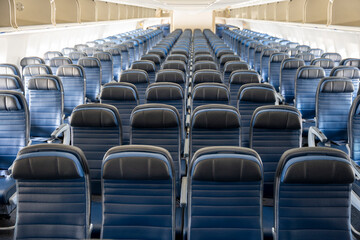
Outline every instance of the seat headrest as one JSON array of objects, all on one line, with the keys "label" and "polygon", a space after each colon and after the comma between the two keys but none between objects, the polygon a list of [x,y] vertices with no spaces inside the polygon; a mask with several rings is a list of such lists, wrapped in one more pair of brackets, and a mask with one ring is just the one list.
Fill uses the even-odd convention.
[{"label": "seat headrest", "polygon": [[21,67],[24,67],[28,65],[43,64],[45,64],[44,60],[42,58],[38,57],[25,57],[21,59],[20,64]]},{"label": "seat headrest", "polygon": [[289,184],[349,184],[353,183],[355,179],[353,170],[348,156],[342,151],[336,149],[321,147],[306,147],[289,150],[284,153],[279,163],[276,176],[279,177],[281,182]]},{"label": "seat headrest", "polygon": [[28,85],[28,90],[57,90],[62,91],[62,83],[60,78],[56,76],[50,75],[44,75],[40,76],[33,77],[29,80]]},{"label": "seat headrest", "polygon": [[256,71],[250,70],[235,70],[237,71],[233,71],[230,76],[230,83],[233,84],[239,84],[256,83],[260,83],[261,81],[261,77]]},{"label": "seat headrest", "polygon": [[64,55],[60,52],[58,51],[49,51],[44,54],[44,59],[49,60],[55,57],[60,57]]},{"label": "seat headrest", "polygon": [[149,78],[147,72],[143,70],[137,69],[135,70],[128,70],[122,71],[121,75],[120,76],[120,82],[126,82],[135,84],[138,83],[147,83],[149,82]]},{"label": "seat headrest", "polygon": [[0,64],[0,74],[7,75],[15,75],[19,77],[21,77],[20,74],[20,72],[17,66],[13,64]]},{"label": "seat headrest", "polygon": [[53,57],[55,58],[51,58],[49,64],[52,67],[59,67],[57,66],[72,64],[72,60],[70,58],[66,57]]},{"label": "seat headrest", "polygon": [[200,100],[219,101],[229,101],[230,97],[230,93],[228,88],[226,85],[217,83],[202,83],[195,86],[192,93],[192,99],[195,100]]},{"label": "seat headrest", "polygon": [[196,55],[194,59],[195,62],[200,61],[214,61],[214,58],[209,54],[199,54],[201,55]]},{"label": "seat headrest", "polygon": [[270,84],[254,83],[249,83],[251,84],[246,84],[242,86],[239,90],[239,94],[238,99],[241,101],[255,102],[264,103],[271,103],[275,104],[277,101],[276,92],[273,86],[269,85]]},{"label": "seat headrest", "polygon": [[162,69],[177,69],[185,72],[186,70],[186,65],[183,61],[177,60],[168,60],[170,61],[166,61],[162,66]]},{"label": "seat headrest", "polygon": [[272,48],[266,48],[268,49],[264,49],[262,52],[262,57],[269,57],[272,55],[270,54],[277,53],[280,51],[278,49]]},{"label": "seat headrest", "polygon": [[104,85],[101,92],[100,99],[103,100],[111,100],[130,101],[138,101],[139,97],[138,98],[138,93],[135,85],[125,82],[112,82]]},{"label": "seat headrest", "polygon": [[310,46],[306,45],[299,45],[295,47],[297,48],[296,49],[300,50],[301,51],[305,51],[305,52],[309,50],[310,48]]},{"label": "seat headrest", "polygon": [[208,69],[204,69],[202,70],[198,70],[194,73],[193,78],[193,83],[196,84],[207,82],[213,82],[222,83],[222,74],[217,70]]},{"label": "seat headrest", "polygon": [[324,78],[325,76],[325,72],[323,68],[315,66],[303,66],[298,69],[297,75],[297,79],[315,79]]},{"label": "seat headrest", "polygon": [[229,105],[217,104],[211,104],[207,105],[203,105],[198,107],[193,111],[191,122],[193,128],[214,129],[227,129],[240,128],[240,115],[239,110]]},{"label": "seat headrest", "polygon": [[170,105],[160,104],[143,104],[138,106],[133,109],[131,116],[131,126],[134,128],[173,128],[181,126],[180,117],[178,112],[176,108]]},{"label": "seat headrest", "polygon": [[143,55],[141,58],[141,60],[148,60],[154,62],[156,64],[160,64],[161,60],[162,59],[158,56],[160,55],[154,54],[145,54],[147,55]]},{"label": "seat headrest", "polygon": [[302,53],[298,53],[295,57],[296,58],[303,59],[305,61],[311,61],[316,58],[315,57],[313,54],[305,52],[300,52]]},{"label": "seat headrest", "polygon": [[86,158],[82,151],[77,147],[59,144],[40,144],[36,145],[30,146],[24,148],[19,151],[18,156],[14,163],[13,167],[12,174],[15,179],[44,180],[55,180],[76,179],[84,177],[84,174],[88,174],[89,172]]},{"label": "seat headrest", "polygon": [[23,70],[23,76],[30,76],[45,75],[52,74],[51,68],[48,66],[44,64],[32,64],[25,66]]},{"label": "seat headrest", "polygon": [[6,91],[0,91],[0,111],[16,111],[23,110],[24,105],[23,107],[24,102],[22,102],[22,100],[19,96],[15,95],[10,92]]},{"label": "seat headrest", "polygon": [[145,145],[123,145],[125,146],[112,147],[105,155],[102,169],[102,175],[104,179],[129,180],[167,180],[175,177],[174,174],[173,161],[170,154],[166,149],[158,147]]},{"label": "seat headrest", "polygon": [[184,62],[185,63],[189,62],[188,61],[187,57],[185,56],[187,55],[181,54],[172,54],[168,56],[167,59],[168,60],[179,60]]},{"label": "seat headrest", "polygon": [[87,57],[87,54],[83,52],[81,52],[75,51],[77,52],[70,52],[69,54],[69,58],[73,60],[77,60],[83,57]]},{"label": "seat headrest", "polygon": [[354,91],[354,86],[351,80],[351,79],[346,78],[334,77],[328,77],[322,79],[319,84],[320,88],[320,92],[325,93],[353,93]]},{"label": "seat headrest", "polygon": [[84,71],[82,67],[83,66],[77,65],[63,65],[58,68],[57,71],[56,75],[62,77],[60,76],[67,77],[84,77]]},{"label": "seat headrest", "polygon": [[233,61],[241,61],[241,58],[238,56],[231,54],[225,54],[227,55],[222,55],[220,59],[220,64],[225,64],[226,62]]},{"label": "seat headrest", "polygon": [[357,67],[345,66],[341,66],[333,68],[330,74],[330,76],[343,77],[343,78],[358,79],[360,78],[360,72],[358,68]]},{"label": "seat headrest", "polygon": [[184,99],[182,87],[178,84],[169,82],[167,83],[163,82],[165,83],[154,83],[149,85],[146,91],[145,96],[146,100],[150,101],[169,100],[180,100]]},{"label": "seat headrest", "polygon": [[334,68],[335,63],[334,62],[333,60],[324,58],[317,58],[313,60],[312,59],[311,65],[312,65],[324,68],[325,69],[330,69]]},{"label": "seat headrest", "polygon": [[286,53],[276,52],[278,53],[272,53],[270,56],[270,62],[281,62],[285,59],[288,59],[289,57],[290,56]]},{"label": "seat headrest", "polygon": [[231,182],[248,182],[261,181],[263,177],[263,173],[261,159],[257,153],[251,149],[238,147],[207,147],[201,149],[195,153],[191,165],[191,176],[193,180],[202,181]]},{"label": "seat headrest", "polygon": [[131,69],[143,70],[147,72],[155,72],[155,66],[154,62],[147,60],[139,60],[141,61],[136,61],[132,63]]},{"label": "seat headrest", "polygon": [[194,64],[193,70],[196,71],[204,69],[210,69],[217,70],[218,68],[217,64],[215,62],[211,61],[199,61]]},{"label": "seat headrest", "polygon": [[98,52],[94,54],[93,57],[97,58],[101,61],[113,61],[113,59],[111,53],[107,52]]},{"label": "seat headrest", "polygon": [[300,67],[305,66],[305,63],[303,59],[293,58],[288,58],[290,59],[285,59],[283,60],[281,66],[282,64],[281,69],[298,69]]},{"label": "seat headrest", "polygon": [[224,72],[227,73],[232,72],[238,70],[249,70],[250,67],[249,66],[246,62],[240,61],[228,61],[227,63],[226,61],[224,68]]},{"label": "seat headrest", "polygon": [[121,57],[121,51],[120,49],[115,47],[110,47],[112,48],[107,48],[103,50],[112,54],[112,56],[118,56],[120,55]]},{"label": "seat headrest", "polygon": [[283,129],[302,130],[302,118],[300,112],[296,108],[289,106],[264,106],[258,108],[254,111],[252,119],[251,124],[253,128],[272,129]]},{"label": "seat headrest", "polygon": [[164,59],[166,56],[165,52],[162,50],[158,48],[157,49],[153,48],[147,52],[149,53],[147,54],[155,54],[159,56],[160,58]]},{"label": "seat headrest", "polygon": [[327,58],[333,60],[335,62],[340,62],[342,58],[342,56],[338,53],[326,53],[322,54],[321,58]]},{"label": "seat headrest", "polygon": [[83,57],[78,60],[78,65],[80,65],[84,67],[85,68],[99,68],[101,67],[101,63],[99,59],[95,57]]},{"label": "seat headrest", "polygon": [[360,68],[360,59],[356,58],[346,58],[348,59],[343,59],[340,64],[340,65],[349,66]]},{"label": "seat headrest", "polygon": [[219,50],[221,51],[217,52],[216,57],[219,58],[223,55],[229,54],[233,54],[235,53],[231,50],[229,49],[225,49],[223,50]]},{"label": "seat headrest", "polygon": [[12,75],[0,75],[0,89],[7,90],[19,90],[24,91],[24,88],[21,80],[18,76]]},{"label": "seat headrest", "polygon": [[116,127],[121,126],[120,116],[117,109],[114,106],[106,104],[84,104],[76,107],[73,111],[71,115],[70,123],[71,127]]},{"label": "seat headrest", "polygon": [[260,53],[265,49],[270,47],[263,45],[258,45],[259,46],[256,46],[255,51],[256,53]]},{"label": "seat headrest", "polygon": [[176,83],[181,84],[185,83],[185,74],[183,71],[176,69],[164,69],[158,71],[155,78],[155,82],[172,82]]}]

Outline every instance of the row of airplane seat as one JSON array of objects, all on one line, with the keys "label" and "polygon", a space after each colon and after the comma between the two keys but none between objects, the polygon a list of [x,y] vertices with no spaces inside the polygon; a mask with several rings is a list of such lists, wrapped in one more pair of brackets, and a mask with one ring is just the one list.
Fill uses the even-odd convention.
[{"label": "row of airplane seat", "polygon": [[[0,193],[3,214],[9,214],[16,208],[15,239],[155,239],[159,240],[198,239],[300,240],[307,239],[353,239],[351,231],[351,192],[357,185],[354,172],[358,175],[359,147],[358,134],[360,97],[357,96],[360,76],[356,58],[341,60],[342,56],[248,30],[224,30],[221,37],[209,30],[174,30],[166,36],[159,30],[138,30],[65,48],[61,52],[48,51],[43,59],[35,57],[25,58],[21,61],[22,75],[15,65],[0,63],[0,119],[4,120],[0,130],[0,140],[5,147],[0,151],[1,186]],[[331,67],[330,73],[325,72],[327,65]]]}]

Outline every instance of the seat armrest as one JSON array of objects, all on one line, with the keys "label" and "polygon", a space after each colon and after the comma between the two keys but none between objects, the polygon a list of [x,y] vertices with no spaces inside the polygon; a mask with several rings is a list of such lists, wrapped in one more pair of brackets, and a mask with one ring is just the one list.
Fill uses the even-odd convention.
[{"label": "seat armrest", "polygon": [[314,147],[316,146],[315,142],[316,138],[314,137],[317,137],[322,143],[326,143],[328,140],[325,134],[320,131],[317,127],[311,126],[308,131],[308,146],[310,147]]},{"label": "seat armrest", "polygon": [[190,96],[187,100],[187,111],[191,110],[191,101],[192,103],[191,98]]},{"label": "seat armrest", "polygon": [[186,119],[185,126],[188,127],[190,126],[190,114],[188,114],[187,116],[186,114]]},{"label": "seat armrest", "polygon": [[68,124],[62,124],[56,129],[55,129],[51,135],[51,139],[48,142],[50,143],[56,139],[63,133],[63,144],[68,145],[70,144],[70,125]]},{"label": "seat armrest", "polygon": [[189,148],[190,144],[189,143],[189,138],[187,138],[185,139],[184,148],[184,157],[187,158],[189,157],[189,153],[190,149]]},{"label": "seat armrest", "polygon": [[188,88],[188,93],[187,91],[188,97],[190,97],[192,93],[192,89],[191,84]]},{"label": "seat armrest", "polygon": [[277,92],[276,94],[277,104],[275,105],[277,105],[284,102],[285,100],[285,99],[281,94]]},{"label": "seat armrest", "polygon": [[360,180],[360,167],[352,158],[350,162],[351,164],[355,175],[355,179],[357,180]]},{"label": "seat armrest", "polygon": [[186,206],[187,204],[187,187],[188,183],[187,181],[187,177],[182,177],[181,186],[180,204],[180,208],[181,206],[182,208]]}]

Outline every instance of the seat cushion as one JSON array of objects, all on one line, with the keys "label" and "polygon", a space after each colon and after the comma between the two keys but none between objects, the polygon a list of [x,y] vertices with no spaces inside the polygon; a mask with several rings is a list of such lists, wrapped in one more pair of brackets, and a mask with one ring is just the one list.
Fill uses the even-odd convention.
[{"label": "seat cushion", "polygon": [[16,188],[15,181],[13,178],[7,177],[1,177],[0,180],[0,204],[8,204],[9,202],[10,197],[16,192]]}]

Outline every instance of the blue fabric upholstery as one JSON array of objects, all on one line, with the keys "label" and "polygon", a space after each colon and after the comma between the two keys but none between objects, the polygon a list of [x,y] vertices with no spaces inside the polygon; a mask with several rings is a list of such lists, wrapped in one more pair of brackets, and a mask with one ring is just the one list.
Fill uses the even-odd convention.
[{"label": "blue fabric upholstery", "polygon": [[31,137],[39,137],[50,138],[52,132],[59,126],[63,123],[63,110],[64,106],[63,95],[64,93],[62,83],[59,77],[50,75],[44,75],[30,78],[28,88],[28,101],[29,105],[31,129],[30,132]]},{"label": "blue fabric upholstery", "polygon": [[112,55],[108,52],[99,52],[101,53],[96,53],[95,52],[94,57],[96,57],[100,60],[101,64],[101,69],[102,75],[101,80],[102,78],[102,83],[100,84],[105,85],[106,83],[110,83],[113,79],[113,59]]},{"label": "blue fabric upholstery", "polygon": [[103,218],[101,235],[101,239],[132,239],[155,240],[175,240],[175,209],[176,203],[175,190],[175,174],[171,157],[168,151],[162,148],[152,146],[135,145],[129,146],[114,147],[108,151],[104,158],[102,169],[103,195]]},{"label": "blue fabric upholstery", "polygon": [[[351,216],[351,184],[354,180],[354,174],[352,170],[349,158],[346,154],[338,150],[326,148],[320,148],[307,148],[295,149],[285,152],[280,161],[277,169],[276,178],[275,217],[275,224],[276,240],[301,240],[305,239],[314,240],[320,239],[335,240],[341,239],[348,240],[352,240],[351,226],[350,222]],[[339,172],[342,172],[341,177],[339,177]]]},{"label": "blue fabric upholstery", "polygon": [[85,153],[90,170],[91,184],[92,194],[98,195],[101,194],[101,164],[105,153],[112,147],[122,145],[122,127],[119,113],[115,107],[107,104],[84,104],[75,108],[72,114],[70,123],[71,127],[71,144],[80,148]]},{"label": "blue fabric upholstery", "polygon": [[25,95],[27,99],[27,90],[28,82],[31,77],[42,75],[51,75],[53,74],[50,67],[44,64],[29,64],[31,65],[26,65],[23,69],[23,82],[25,89]]},{"label": "blue fabric upholstery", "polygon": [[245,84],[252,83],[260,83],[261,81],[261,77],[256,71],[250,70],[239,70],[237,71],[233,71],[230,76],[230,83],[229,87],[230,91],[230,105],[237,107],[238,93],[241,86]]},{"label": "blue fabric upholstery", "polygon": [[321,58],[332,59],[330,60],[334,61],[334,67],[340,66],[339,65],[342,59],[342,56],[338,53],[325,53],[323,54],[322,54]]},{"label": "blue fabric upholstery", "polygon": [[268,46],[263,45],[259,45],[255,48],[254,55],[254,70],[259,73],[261,72],[261,54],[263,50],[269,48]]},{"label": "blue fabric upholstery", "polygon": [[359,86],[360,74],[359,68],[355,67],[347,66],[340,66],[332,69],[330,76],[340,77],[347,78],[351,79],[353,83],[354,89],[353,95],[353,99],[355,99],[357,95],[359,90]]},{"label": "blue fabric upholstery", "polygon": [[318,67],[322,67],[324,69],[326,77],[329,77],[331,72],[335,65],[334,61],[330,59],[324,58],[319,58],[312,60],[311,65],[318,66]]},{"label": "blue fabric upholstery", "polygon": [[13,171],[13,175],[17,182],[17,192],[18,196],[17,217],[14,239],[85,239],[89,238],[90,226],[90,196],[88,171],[85,158],[80,149],[74,147],[57,144],[41,144],[22,149],[14,163]]},{"label": "blue fabric upholstery", "polygon": [[79,52],[75,51],[77,52],[70,52],[69,57],[72,60],[73,64],[78,64],[78,60],[83,57],[87,57],[87,54],[83,52]]},{"label": "blue fabric upholstery", "polygon": [[3,75],[14,75],[20,78],[21,78],[21,74],[17,66],[13,64],[9,64],[5,63],[6,64],[0,64],[0,74]]},{"label": "blue fabric upholstery", "polygon": [[276,91],[271,85],[265,84],[255,83],[250,84],[246,84],[241,87],[239,91],[237,99],[238,99],[238,108],[240,113],[241,119],[241,142],[243,147],[249,147],[249,135],[251,119],[256,108],[267,105],[273,105],[277,104]]},{"label": "blue fabric upholstery", "polygon": [[226,239],[229,240],[241,239],[262,240],[262,181],[263,175],[262,164],[260,158],[256,152],[250,149],[235,147],[207,147],[196,152],[190,164],[188,176],[188,239],[195,240],[205,239],[214,240]]},{"label": "blue fabric upholstery", "polygon": [[298,68],[299,68],[305,65],[305,64],[304,60],[300,59],[292,58],[288,58],[290,59],[284,59],[282,62],[280,70],[280,92],[285,99],[285,102],[289,104],[293,104],[294,97],[295,81],[296,75]]},{"label": "blue fabric upholstery", "polygon": [[66,65],[73,64],[72,60],[70,58],[61,56],[59,57],[55,57],[50,59],[48,65],[50,66],[52,73],[56,73],[58,68],[63,65]]},{"label": "blue fabric upholstery", "polygon": [[269,63],[268,82],[274,87],[276,91],[279,91],[280,79],[280,68],[283,60],[289,58],[289,55],[286,53],[274,53],[270,55]]},{"label": "blue fabric upholstery", "polygon": [[315,55],[312,54],[307,52],[300,52],[302,53],[298,53],[295,57],[296,58],[303,59],[305,64],[306,65],[310,65],[312,61],[313,60],[315,59]]},{"label": "blue fabric upholstery", "polygon": [[8,90],[17,91],[23,93],[24,93],[24,88],[23,84],[21,80],[18,76],[14,75],[0,74],[0,90]]},{"label": "blue fabric upholstery", "polygon": [[264,167],[264,197],[273,197],[273,185],[276,168],[282,154],[289,149],[301,147],[302,143],[302,126],[301,115],[296,108],[288,106],[264,106],[256,109],[253,114],[250,127],[250,148],[254,149],[261,157]]},{"label": "blue fabric upholstery", "polygon": [[226,85],[217,83],[200,83],[202,84],[197,84],[194,88],[192,92],[192,103],[191,108],[193,112],[196,107],[208,104],[229,104],[230,97],[230,93],[228,88]]},{"label": "blue fabric upholstery", "polygon": [[137,92],[138,90],[139,101],[140,105],[145,103],[145,93],[149,83],[149,78],[147,72],[143,70],[125,70],[127,71],[123,71],[120,77],[120,82],[125,82],[130,83],[136,86]]},{"label": "blue fabric upholstery", "polygon": [[325,77],[325,71],[321,67],[311,66],[303,66],[298,69],[295,80],[295,107],[299,110],[302,115],[303,119],[312,119],[315,117],[315,113],[316,87],[319,83],[321,79]]},{"label": "blue fabric upholstery", "polygon": [[115,81],[119,81],[120,79],[121,69],[122,61],[122,57],[120,49],[116,48],[108,48],[104,50],[112,54],[113,60],[113,77]]},{"label": "blue fabric upholstery", "polygon": [[277,49],[271,48],[267,48],[269,49],[264,49],[261,54],[260,61],[260,71],[262,76],[263,82],[268,82],[268,78],[270,57],[273,53],[277,53],[278,51]]},{"label": "blue fabric upholstery", "polygon": [[132,62],[131,69],[136,70],[142,70],[148,73],[149,83],[154,83],[155,81],[155,74],[156,68],[154,62],[147,60],[140,60],[133,63]]},{"label": "blue fabric upholstery", "polygon": [[64,54],[58,51],[48,51],[44,54],[44,58],[43,58],[45,62],[46,65],[49,65],[50,61],[50,59],[54,58],[55,57],[62,57],[63,55]]},{"label": "blue fabric upholstery", "polygon": [[82,67],[78,65],[64,65],[59,68],[56,74],[60,77],[63,86],[64,92],[64,112],[66,117],[70,116],[74,108],[77,106],[85,103],[85,94],[86,90],[85,83],[86,85],[85,79],[85,75],[84,71]]},{"label": "blue fabric upholstery", "polygon": [[25,57],[23,58],[22,58],[20,62],[20,65],[22,68],[23,71],[24,69],[27,65],[34,65],[41,64],[45,64],[45,62],[42,58],[38,57]]},{"label": "blue fabric upholstery", "polygon": [[352,104],[352,106],[349,114],[348,133],[349,140],[350,154],[351,159],[355,161],[359,166],[360,164],[360,114],[359,116],[360,111],[359,107],[360,101],[360,96],[356,97]]},{"label": "blue fabric upholstery", "polygon": [[100,92],[102,80],[102,71],[101,64],[100,60],[96,57],[85,57],[80,59],[79,58],[78,64],[83,67],[85,73],[86,79],[86,96],[91,102],[95,102],[99,100],[97,98]]}]

